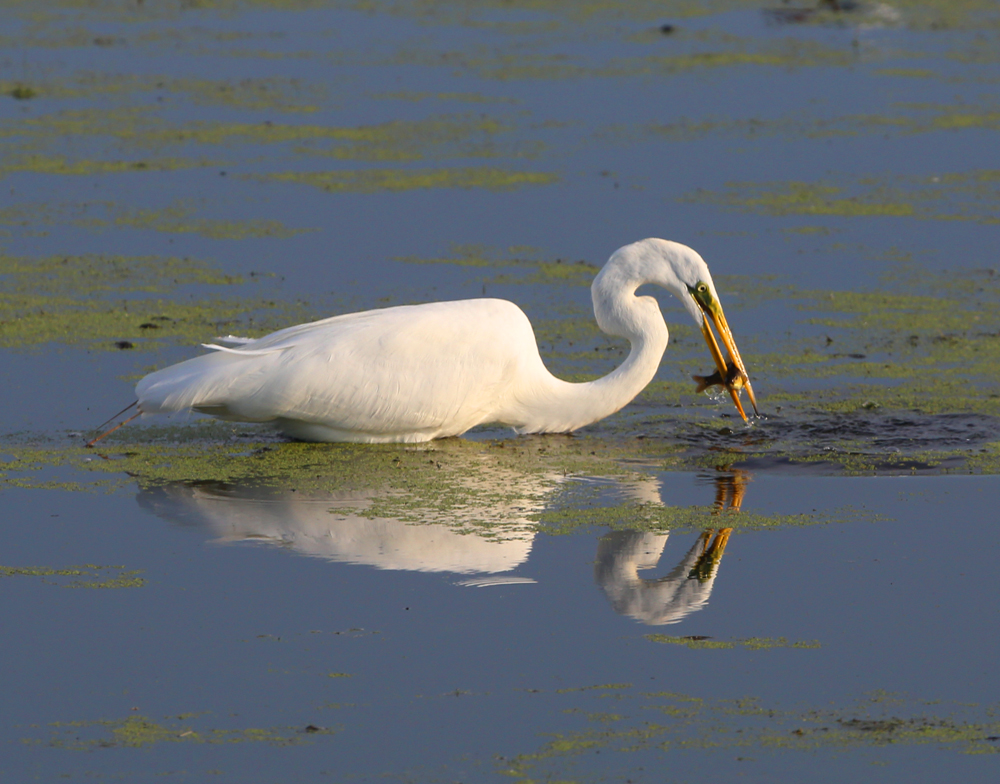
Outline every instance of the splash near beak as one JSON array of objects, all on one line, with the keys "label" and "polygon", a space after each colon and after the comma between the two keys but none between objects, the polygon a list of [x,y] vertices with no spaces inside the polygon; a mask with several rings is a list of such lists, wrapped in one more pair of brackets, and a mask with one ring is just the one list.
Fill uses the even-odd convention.
[{"label": "splash near beak", "polygon": [[[720,304],[714,299],[706,287],[705,291],[691,290],[692,295],[706,316],[702,324],[702,332],[722,380],[743,420],[747,422],[747,417],[740,400],[739,394],[743,387],[747,390],[755,415],[760,416],[752,386]],[[727,362],[713,334],[710,322],[714,325],[731,361]]]}]

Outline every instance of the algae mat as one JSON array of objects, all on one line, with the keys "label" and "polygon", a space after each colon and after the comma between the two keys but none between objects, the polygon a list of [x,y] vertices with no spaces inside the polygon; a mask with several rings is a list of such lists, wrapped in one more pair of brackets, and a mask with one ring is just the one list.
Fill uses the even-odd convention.
[{"label": "algae mat", "polygon": [[[924,781],[996,779],[998,708],[994,501],[1000,469],[1000,307],[999,12],[986,0],[841,3],[701,0],[556,3],[543,0],[217,0],[153,3],[0,0],[0,519],[3,527],[0,779],[143,780],[686,781],[743,776],[759,781]],[[744,428],[726,401],[695,394],[692,379],[713,364],[682,308],[660,296],[672,342],[654,383],[625,410],[573,436],[517,438],[497,426],[417,448],[289,444],[265,428],[183,418],[134,424],[87,451],[82,436],[130,401],[136,378],[196,353],[218,334],[254,335],[324,315],[428,300],[497,296],[517,301],[531,318],[545,362],[561,377],[582,381],[612,370],[629,348],[595,328],[587,286],[614,248],[649,235],[695,246],[711,268],[766,417]]]}]

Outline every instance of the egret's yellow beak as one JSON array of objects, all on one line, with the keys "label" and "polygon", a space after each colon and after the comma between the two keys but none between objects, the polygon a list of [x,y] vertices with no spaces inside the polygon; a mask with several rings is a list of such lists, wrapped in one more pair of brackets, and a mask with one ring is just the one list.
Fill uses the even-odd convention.
[{"label": "egret's yellow beak", "polygon": [[[740,400],[739,394],[742,388],[747,390],[755,415],[759,417],[759,411],[748,375],[726,320],[721,306],[704,284],[700,284],[697,288],[692,288],[691,293],[705,315],[702,325],[702,332],[725,387],[727,388],[743,420],[747,422],[747,417]],[[710,322],[714,324],[730,358],[728,366],[712,331]],[[738,373],[731,375],[733,365]]]}]

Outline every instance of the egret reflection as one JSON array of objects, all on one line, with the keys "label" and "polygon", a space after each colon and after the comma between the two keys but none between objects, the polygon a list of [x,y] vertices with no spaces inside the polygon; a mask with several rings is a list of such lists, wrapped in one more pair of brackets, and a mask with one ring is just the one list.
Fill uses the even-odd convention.
[{"label": "egret reflection", "polygon": [[[726,527],[702,532],[675,568],[663,577],[655,579],[641,578],[639,572],[657,567],[669,537],[669,533],[658,533],[631,531],[613,531],[600,538],[594,572],[595,580],[602,589],[615,611],[648,625],[675,624],[706,605],[712,592],[720,563],[732,530]],[[735,470],[714,476],[715,491],[714,514],[733,513],[740,511],[749,476],[745,471]]]},{"label": "egret reflection", "polygon": [[[528,516],[545,508],[543,485],[552,493],[551,477],[525,478],[524,498],[505,509],[466,507],[463,517],[478,516],[482,526],[471,526],[468,519],[456,520],[450,511],[447,521],[414,521],[377,516],[373,511],[379,499],[376,491],[300,492],[292,488],[221,482],[155,484],[142,489],[137,498],[139,506],[172,523],[204,529],[219,543],[253,542],[283,547],[302,555],[387,570],[449,573],[460,577],[458,585],[477,587],[537,582],[533,577],[510,574],[528,562],[538,529]],[[667,532],[613,531],[599,538],[593,576],[616,612],[649,625],[671,624],[702,608],[709,601],[732,528],[721,527],[701,533],[670,573],[655,579],[644,579],[638,573],[658,566],[671,534]],[[714,514],[739,512],[749,477],[745,473],[729,471],[715,478]],[[651,477],[623,481],[618,487],[631,501],[661,504],[659,484]]]},{"label": "egret reflection", "polygon": [[367,516],[363,511],[372,503],[374,492],[352,492],[313,494],[282,488],[214,483],[191,484],[181,483],[149,487],[138,494],[138,502],[142,507],[171,522],[205,528],[220,542],[250,541],[282,546],[300,554],[332,561],[366,565],[381,569],[485,575],[509,572],[528,560],[535,533],[526,520],[506,521],[500,533],[486,536],[442,523],[412,524],[401,520]]}]

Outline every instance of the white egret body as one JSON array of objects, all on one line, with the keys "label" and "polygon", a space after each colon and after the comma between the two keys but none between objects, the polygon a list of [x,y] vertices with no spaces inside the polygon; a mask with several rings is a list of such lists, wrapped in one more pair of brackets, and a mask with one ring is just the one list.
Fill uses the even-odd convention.
[{"label": "white egret body", "polygon": [[[634,295],[637,288],[648,283],[662,286],[679,298],[704,333],[722,378],[731,378],[737,366],[740,384],[725,383],[741,411],[737,389],[745,385],[757,409],[744,367],[723,316],[707,265],[695,251],[681,244],[650,238],[616,250],[591,285],[596,322],[605,333],[629,339],[632,351],[622,365],[603,378],[587,383],[568,383],[553,376],[543,365],[529,320],[514,303],[493,298],[403,306],[343,315],[288,328],[255,340],[239,340],[237,347],[206,345],[214,351],[153,373],[137,384],[138,412],[149,414],[191,409],[227,420],[274,423],[288,436],[309,441],[414,442],[458,435],[479,424],[497,422],[512,426],[519,433],[569,432],[606,417],[626,405],[652,380],[668,342],[668,330],[654,298]],[[710,315],[731,357],[729,373],[705,315]]]}]

